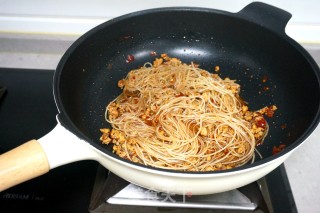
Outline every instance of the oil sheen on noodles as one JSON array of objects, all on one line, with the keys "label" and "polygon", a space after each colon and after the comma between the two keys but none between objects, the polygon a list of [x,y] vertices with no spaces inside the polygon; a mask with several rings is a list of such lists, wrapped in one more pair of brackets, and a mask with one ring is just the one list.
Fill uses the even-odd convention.
[{"label": "oil sheen on noodles", "polygon": [[267,133],[268,127],[263,115],[276,109],[276,106],[266,107],[254,112],[250,111],[244,101],[239,97],[240,85],[228,78],[222,79],[218,75],[199,68],[195,63],[185,64],[178,59],[162,54],[160,58],[155,59],[154,64],[146,63],[142,68],[130,71],[125,79],[119,81],[118,86],[124,90],[115,100],[108,104],[105,116],[107,121],[112,125],[112,129],[101,128],[102,135],[100,139],[104,144],[113,143],[113,152],[121,157],[137,163],[159,168],[183,171],[210,171],[228,169],[243,165],[254,159],[256,144],[261,142]]}]

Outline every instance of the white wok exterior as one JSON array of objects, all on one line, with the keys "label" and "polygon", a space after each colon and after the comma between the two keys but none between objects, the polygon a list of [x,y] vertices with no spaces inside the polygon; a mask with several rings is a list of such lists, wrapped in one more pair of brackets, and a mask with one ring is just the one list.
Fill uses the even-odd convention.
[{"label": "white wok exterior", "polygon": [[80,139],[66,129],[59,123],[51,132],[38,140],[42,146],[47,156],[49,163],[51,169],[62,165],[81,160],[96,160],[111,172],[128,181],[137,185],[153,190],[176,194],[188,194],[197,195],[217,193],[234,189],[251,183],[265,176],[285,161],[291,154],[293,150],[284,155],[264,164],[242,170],[233,171],[220,173],[204,174],[180,173],[176,172],[168,172],[150,169],[138,166],[113,158],[97,149],[86,142]]}]

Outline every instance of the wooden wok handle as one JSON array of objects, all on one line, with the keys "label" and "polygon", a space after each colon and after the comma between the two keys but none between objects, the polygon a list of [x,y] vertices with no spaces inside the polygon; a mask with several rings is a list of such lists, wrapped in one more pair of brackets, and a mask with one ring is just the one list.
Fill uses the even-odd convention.
[{"label": "wooden wok handle", "polygon": [[31,140],[8,152],[0,155],[0,191],[2,191],[13,186],[23,182],[39,176],[48,172],[50,168],[47,158],[46,154],[37,140]]}]

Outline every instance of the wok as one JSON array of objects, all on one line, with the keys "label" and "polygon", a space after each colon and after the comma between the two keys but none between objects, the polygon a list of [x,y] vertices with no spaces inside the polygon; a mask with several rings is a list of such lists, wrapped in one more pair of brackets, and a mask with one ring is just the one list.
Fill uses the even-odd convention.
[{"label": "wok", "polygon": [[[2,190],[43,174],[56,167],[79,160],[95,160],[117,175],[135,184],[155,190],[181,194],[185,193],[200,194],[216,193],[240,187],[263,177],[285,161],[302,143],[306,141],[319,122],[320,89],[319,84],[319,68],[310,55],[296,42],[285,34],[285,27],[291,16],[288,12],[263,3],[253,2],[237,13],[232,13],[213,9],[188,7],[159,8],[132,13],[108,21],[94,28],[76,40],[63,56],[56,69],[53,81],[54,87],[54,96],[59,113],[57,117],[58,124],[51,132],[38,140],[32,140],[0,156],[0,189]],[[275,104],[278,108],[273,118],[267,118],[270,125],[269,133],[263,144],[257,147],[263,158],[257,158],[254,163],[224,171],[204,172],[181,172],[154,168],[130,162],[120,158],[113,153],[111,147],[100,143],[100,128],[110,126],[104,119],[105,106],[122,91],[117,87],[117,81],[126,76],[129,71],[152,61],[156,56],[150,52],[166,53],[170,56],[179,58],[185,63],[196,62],[201,68],[212,71],[215,66],[220,66],[220,76],[238,80],[241,85],[241,95],[252,110]],[[272,153],[273,148],[283,144],[285,149],[276,154]],[[134,56],[134,60],[127,61],[128,56]]]}]

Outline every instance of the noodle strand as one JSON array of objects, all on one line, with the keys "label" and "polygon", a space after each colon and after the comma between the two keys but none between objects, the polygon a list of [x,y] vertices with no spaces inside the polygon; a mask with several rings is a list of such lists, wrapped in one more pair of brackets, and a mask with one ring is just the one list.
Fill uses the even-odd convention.
[{"label": "noodle strand", "polygon": [[217,74],[212,74],[197,67],[193,62],[189,65],[182,63],[180,60],[163,55],[160,61],[155,60],[154,64],[147,63],[142,68],[130,71],[125,79],[119,81],[119,85],[123,90],[122,94],[108,104],[105,116],[106,120],[112,125],[112,130],[101,129],[103,134],[101,140],[106,144],[112,142],[114,152],[121,157],[142,164],[159,168],[186,171],[209,171],[233,168],[245,164],[254,158],[255,147],[259,141],[263,140],[268,130],[268,125],[257,125],[263,118],[264,111],[270,108],[254,112],[249,111],[247,106],[239,96],[240,86],[233,80],[220,78]]}]

